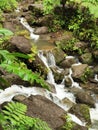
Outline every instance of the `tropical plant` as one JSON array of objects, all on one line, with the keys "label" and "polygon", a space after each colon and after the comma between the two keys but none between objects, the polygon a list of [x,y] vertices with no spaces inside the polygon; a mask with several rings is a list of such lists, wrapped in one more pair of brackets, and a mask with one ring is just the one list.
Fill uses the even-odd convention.
[{"label": "tropical plant", "polygon": [[10,11],[14,10],[17,6],[17,1],[15,0],[0,0],[0,9],[2,9],[4,11]]},{"label": "tropical plant", "polygon": [[32,117],[26,116],[27,106],[21,103],[15,102],[11,102],[7,104],[1,112],[0,115],[0,123],[1,123],[4,130],[51,130],[45,121],[40,120],[42,119]]},{"label": "tropical plant", "polygon": [[29,60],[30,59],[31,61],[32,57],[31,56],[33,55],[27,55],[20,53],[15,53],[17,54],[13,53],[15,54],[9,52],[6,50],[0,50],[0,64],[1,62],[0,66],[8,71],[8,72],[13,73],[17,75],[25,81],[28,81],[32,84],[36,82],[38,84],[39,84],[44,88],[49,89],[47,84],[46,84],[44,80],[40,75],[40,74],[32,72],[32,70],[28,69],[25,63],[19,61],[15,56],[16,54],[16,56],[24,58]]}]

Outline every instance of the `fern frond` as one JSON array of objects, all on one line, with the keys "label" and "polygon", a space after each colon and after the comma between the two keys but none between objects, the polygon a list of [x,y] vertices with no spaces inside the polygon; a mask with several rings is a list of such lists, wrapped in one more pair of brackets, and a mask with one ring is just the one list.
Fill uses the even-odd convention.
[{"label": "fern frond", "polygon": [[[25,113],[27,109],[27,106],[21,103],[15,102],[17,103],[12,102],[11,103],[7,103],[9,104],[3,108],[5,109],[3,111],[2,109],[3,115],[0,114],[0,120],[4,118],[5,124],[9,124],[9,129],[10,130],[30,130],[28,129],[37,130],[51,130],[45,121],[42,121],[42,120],[38,118],[34,118],[26,116]],[[7,130],[8,130],[8,129],[6,129],[6,125],[2,127],[5,129],[3,130]],[[2,121],[1,124],[3,125]]]}]

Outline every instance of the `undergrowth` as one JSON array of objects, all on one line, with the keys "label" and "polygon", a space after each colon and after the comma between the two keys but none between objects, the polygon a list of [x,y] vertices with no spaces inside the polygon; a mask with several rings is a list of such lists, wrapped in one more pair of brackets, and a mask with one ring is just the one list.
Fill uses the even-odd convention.
[{"label": "undergrowth", "polygon": [[1,112],[0,115],[0,123],[2,126],[4,130],[51,130],[46,122],[41,120],[42,119],[32,117],[26,116],[27,108],[27,106],[21,103],[15,102],[17,103],[13,102],[10,102],[12,103],[8,103]]},{"label": "undergrowth", "polygon": [[[44,88],[49,89],[47,84],[46,84],[44,80],[40,75],[40,74],[32,72],[32,70],[28,69],[25,63],[21,62],[15,57],[15,52],[14,54],[9,52],[6,50],[0,50],[0,66],[6,70],[7,71],[11,73],[13,73],[19,76],[19,77],[25,81],[27,81],[31,83],[32,84],[36,83],[39,84]],[[20,57],[30,60],[29,59],[31,60],[32,59],[32,55],[27,54],[29,55],[27,55],[19,53],[16,53],[17,56]]]}]

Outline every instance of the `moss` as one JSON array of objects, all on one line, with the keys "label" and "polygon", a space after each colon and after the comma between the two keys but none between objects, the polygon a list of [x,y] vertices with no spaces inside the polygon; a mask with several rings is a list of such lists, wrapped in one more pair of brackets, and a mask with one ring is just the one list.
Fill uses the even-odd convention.
[{"label": "moss", "polygon": [[18,31],[17,30],[16,35],[23,36],[28,39],[30,39],[30,35],[28,31],[26,30],[20,30],[22,31]]},{"label": "moss", "polygon": [[69,115],[65,115],[63,118],[65,119],[65,123],[62,127],[62,128],[59,129],[61,130],[72,130],[73,126],[74,128],[74,124],[71,120],[71,117]]},{"label": "moss", "polygon": [[83,104],[81,104],[80,111],[82,114],[84,118],[88,123],[90,120],[89,107],[87,105]]},{"label": "moss", "polygon": [[81,81],[85,83],[88,79],[89,78],[93,76],[93,72],[91,68],[87,67],[85,70],[84,74],[81,76]]}]

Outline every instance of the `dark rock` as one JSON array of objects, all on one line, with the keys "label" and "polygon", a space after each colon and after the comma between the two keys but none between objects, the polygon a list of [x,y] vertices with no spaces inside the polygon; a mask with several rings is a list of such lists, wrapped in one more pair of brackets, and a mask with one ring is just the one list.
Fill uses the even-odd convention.
[{"label": "dark rock", "polygon": [[72,85],[72,79],[71,81],[70,77],[66,77],[64,81],[65,87],[71,87]]},{"label": "dark rock", "polygon": [[65,98],[61,100],[61,103],[65,105],[69,108],[71,108],[74,104],[72,101],[65,97]]},{"label": "dark rock", "polygon": [[69,111],[71,113],[77,116],[81,121],[86,122],[87,125],[90,125],[91,123],[90,115],[89,108],[87,105],[83,104],[77,104],[73,106],[72,107]]},{"label": "dark rock", "polygon": [[47,77],[48,70],[46,66],[37,54],[35,57],[35,60],[34,61],[30,63],[30,62],[27,63],[28,67],[34,71],[36,71],[40,73],[43,77],[44,78],[46,79]]},{"label": "dark rock", "polygon": [[85,82],[87,83],[83,84],[85,83],[81,83],[80,85],[83,89],[88,90],[94,93],[98,94],[98,83]]},{"label": "dark rock", "polygon": [[65,58],[65,54],[61,49],[57,48],[56,48],[52,50],[52,52],[55,58],[56,64],[59,65]]},{"label": "dark rock", "polygon": [[17,95],[15,96],[14,96],[13,100],[15,101],[19,101],[20,102],[26,99],[26,96],[22,95]]},{"label": "dark rock", "polygon": [[95,107],[95,102],[93,98],[89,92],[81,91],[82,92],[78,92],[76,95],[76,102],[79,103],[85,104],[91,107]]},{"label": "dark rock", "polygon": [[88,65],[86,64],[80,64],[82,65],[72,66],[72,72],[73,70],[72,76],[74,80],[79,81],[77,80],[81,81],[85,80],[83,81],[87,80],[84,78],[88,78],[85,76],[89,76],[85,73],[88,73],[86,72],[88,68]]},{"label": "dark rock", "polygon": [[76,63],[76,59],[74,58],[66,58],[65,60],[60,63],[60,67],[65,68],[63,69],[68,68],[69,68],[73,65],[71,64],[74,64]]},{"label": "dark rock", "polygon": [[1,83],[3,82],[0,82],[0,86],[2,86],[2,88],[5,88],[10,86],[14,84],[26,86],[30,86],[31,84],[28,82],[23,80],[18,76],[14,74],[5,74],[7,75],[3,75],[1,76],[5,82]]},{"label": "dark rock", "polygon": [[36,28],[34,32],[36,34],[40,34],[38,35],[43,34],[49,33],[48,32],[48,27],[44,26],[42,27]]},{"label": "dark rock", "polygon": [[49,100],[44,97],[38,95],[36,96],[30,96],[27,100],[26,98],[23,102],[22,100],[22,103],[26,104],[28,109],[27,114],[29,116],[34,117],[38,117],[45,121],[49,124],[52,129],[53,130],[63,125],[64,123],[63,119],[61,119],[61,116],[64,115],[65,111],[55,104]]},{"label": "dark rock", "polygon": [[26,53],[30,53],[31,52],[31,48],[32,46],[30,42],[31,41],[27,39],[23,36],[16,36],[12,37],[12,39],[10,41],[11,46],[13,46],[21,52]]},{"label": "dark rock", "polygon": [[51,67],[51,69],[54,75],[55,82],[59,84],[60,83],[61,83],[64,77],[64,71],[59,72],[57,67]]},{"label": "dark rock", "polygon": [[93,63],[93,58],[91,53],[84,53],[86,54],[82,54],[80,57],[81,62],[85,64],[89,64],[89,65]]}]

